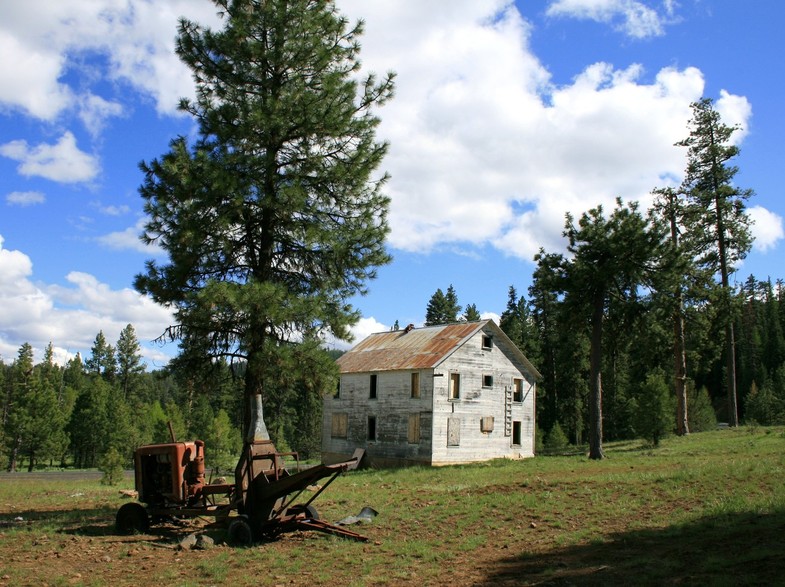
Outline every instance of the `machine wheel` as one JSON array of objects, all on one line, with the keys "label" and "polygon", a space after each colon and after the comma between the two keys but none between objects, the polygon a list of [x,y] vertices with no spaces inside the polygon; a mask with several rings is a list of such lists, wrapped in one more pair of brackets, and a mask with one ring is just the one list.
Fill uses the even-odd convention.
[{"label": "machine wheel", "polygon": [[319,520],[320,518],[318,511],[311,505],[304,506],[301,504],[297,504],[287,509],[287,514],[292,515],[296,515],[300,513],[305,513],[306,517],[312,520]]},{"label": "machine wheel", "polygon": [[149,528],[149,517],[145,509],[141,504],[134,502],[123,504],[116,514],[116,529],[121,534],[145,533]]},{"label": "machine wheel", "polygon": [[247,519],[244,516],[236,518],[230,523],[227,531],[229,544],[236,546],[248,546],[252,544],[253,540],[253,533],[250,525]]}]

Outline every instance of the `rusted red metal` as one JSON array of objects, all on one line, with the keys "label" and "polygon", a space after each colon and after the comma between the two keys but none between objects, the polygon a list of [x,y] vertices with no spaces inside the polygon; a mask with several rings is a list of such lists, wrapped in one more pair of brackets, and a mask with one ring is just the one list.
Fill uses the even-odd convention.
[{"label": "rusted red metal", "polygon": [[[366,538],[349,530],[319,520],[311,504],[338,475],[357,466],[361,456],[335,465],[320,465],[300,470],[296,453],[279,453],[270,440],[246,442],[235,471],[235,483],[207,484],[205,480],[204,442],[198,440],[141,446],[135,452],[135,484],[141,504],[131,503],[124,505],[117,513],[117,527],[120,532],[146,531],[152,521],[170,517],[182,518],[212,516],[220,523],[230,523],[230,535],[233,527],[242,541],[273,537],[296,529],[315,530],[364,542]],[[305,501],[298,501],[307,488],[327,477],[331,478]],[[297,472],[290,472],[284,463],[284,457],[293,457],[299,466]]]},{"label": "rusted red metal", "polygon": [[415,329],[407,329],[374,334],[363,340],[350,351],[341,356],[337,361],[342,373],[357,373],[393,370],[410,370],[434,368],[453,351],[460,347],[461,343],[482,328],[485,322],[470,322]]}]

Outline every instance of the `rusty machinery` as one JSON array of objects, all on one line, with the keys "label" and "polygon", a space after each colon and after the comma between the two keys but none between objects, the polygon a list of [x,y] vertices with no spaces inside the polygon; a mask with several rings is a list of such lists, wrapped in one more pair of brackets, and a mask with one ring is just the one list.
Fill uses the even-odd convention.
[{"label": "rusty machinery", "polygon": [[[276,538],[281,533],[296,530],[313,530],[361,541],[367,538],[345,528],[322,521],[312,503],[341,473],[357,467],[364,451],[358,450],[352,460],[332,465],[321,464],[300,470],[296,453],[279,453],[269,438],[261,416],[261,402],[257,399],[256,422],[235,468],[234,483],[207,483],[205,472],[205,445],[201,440],[177,442],[172,434],[172,442],[142,446],[136,449],[134,456],[135,484],[139,501],[126,503],[116,513],[116,528],[121,533],[146,532],[152,524],[173,518],[215,517],[216,522],[227,525],[229,543],[246,545],[256,540]],[[284,457],[294,457],[298,469],[291,473],[284,463]],[[315,487],[316,482],[329,477],[327,482]],[[315,489],[302,497],[309,487]]]}]

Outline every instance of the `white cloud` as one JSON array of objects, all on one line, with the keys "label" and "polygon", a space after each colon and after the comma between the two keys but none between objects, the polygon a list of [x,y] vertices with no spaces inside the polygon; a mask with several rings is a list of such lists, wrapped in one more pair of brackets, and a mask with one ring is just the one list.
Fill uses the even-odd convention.
[{"label": "white cloud", "polygon": [[86,128],[94,138],[99,137],[105,125],[105,121],[110,117],[115,117],[123,115],[123,109],[122,105],[116,102],[110,102],[99,96],[91,94],[86,94],[80,98],[79,103],[80,110],[79,117]]},{"label": "white cloud", "polygon": [[[72,103],[73,98],[70,88],[58,81],[62,72],[65,61],[65,56],[56,52],[39,51],[28,43],[26,39],[10,26],[8,29],[0,28],[0,54],[3,58],[0,62],[0,106],[22,109],[31,115],[44,120],[53,120],[61,111]],[[0,3],[0,21],[9,24],[4,18],[8,10],[18,8],[23,3]]]},{"label": "white cloud", "polygon": [[25,140],[12,141],[0,146],[0,155],[4,156],[19,162],[18,172],[25,176],[38,176],[58,182],[68,183],[85,182],[93,179],[99,171],[99,166],[97,160],[77,147],[74,135],[66,131],[55,145],[41,144],[32,148]]},{"label": "white cloud", "polygon": [[128,214],[132,209],[127,205],[106,205],[106,206],[98,204],[98,207],[101,213],[110,216],[122,216]]},{"label": "white cloud", "polygon": [[383,324],[372,317],[362,317],[351,329],[351,333],[353,337],[353,341],[343,341],[330,338],[326,341],[329,348],[346,351],[350,349],[358,343],[370,335],[375,333],[387,331],[391,328]]},{"label": "white cloud", "polygon": [[753,245],[754,248],[764,252],[771,250],[785,237],[785,232],[783,228],[783,217],[760,206],[753,206],[747,209],[748,214],[753,221],[752,232],[755,238]]},{"label": "white cloud", "polygon": [[109,341],[115,341],[124,327],[133,323],[147,361],[157,360],[159,367],[165,356],[161,349],[147,344],[161,334],[172,321],[171,312],[128,288],[115,290],[87,273],[71,272],[66,277],[67,285],[50,285],[35,283],[33,279],[33,262],[24,252],[2,248],[4,237],[0,236],[0,297],[0,354],[5,362],[13,359],[22,343],[28,342],[35,348],[37,357],[41,357],[44,348],[51,342],[60,350],[58,357],[72,356],[78,351],[86,356],[99,330],[103,331]]},{"label": "white cloud", "polygon": [[752,116],[752,107],[746,97],[742,96],[732,95],[724,89],[720,91],[720,96],[715,103],[715,108],[720,115],[722,122],[727,125],[738,127],[738,129],[731,137],[731,141],[736,145],[740,144],[747,135],[749,131],[749,122]]},{"label": "white cloud", "polygon": [[154,99],[160,113],[175,112],[178,99],[184,95],[194,95],[190,73],[174,54],[174,41],[178,19],[185,14],[198,22],[218,26],[217,8],[212,2],[189,0],[72,0],[52,3],[48,0],[27,0],[23,2],[0,2],[0,53],[4,57],[0,65],[0,107],[19,109],[31,116],[51,121],[68,108],[78,109],[85,125],[92,132],[99,132],[103,118],[122,114],[120,105],[91,91],[90,86],[75,85],[71,87],[62,81],[66,72],[88,83],[97,77],[80,55],[99,54],[107,57],[109,70],[99,75],[126,83]]},{"label": "white cloud", "polygon": [[579,19],[590,20],[611,25],[616,29],[631,37],[639,39],[664,35],[664,27],[674,10],[672,0],[666,0],[662,3],[664,14],[638,0],[554,0],[549,6],[546,12],[547,16],[562,17],[569,17]]},{"label": "white cloud", "polygon": [[380,72],[392,69],[398,73],[396,97],[381,112],[380,136],[390,141],[390,152],[383,165],[392,175],[386,191],[391,197],[391,245],[402,250],[423,252],[453,246],[491,244],[510,255],[530,260],[541,245],[549,250],[563,246],[561,235],[565,212],[579,213],[600,203],[611,207],[617,195],[627,200],[644,198],[668,178],[681,178],[685,164],[685,152],[672,145],[685,137],[690,113],[689,104],[703,96],[704,78],[697,68],[664,68],[643,82],[644,68],[635,64],[620,68],[606,62],[589,65],[568,85],[556,87],[529,47],[530,26],[510,2],[460,2],[440,10],[413,0],[394,3],[341,2],[351,17],[361,16],[367,21],[362,54],[365,69]]},{"label": "white cloud", "polygon": [[120,250],[130,250],[143,253],[148,255],[157,256],[164,254],[163,249],[156,245],[147,245],[140,240],[147,218],[141,216],[134,226],[124,229],[126,230],[109,233],[98,238],[98,242],[111,249]]},{"label": "white cloud", "polygon": [[8,205],[27,206],[42,204],[47,200],[43,193],[35,191],[30,191],[22,192],[16,191],[9,193],[6,197],[6,201]]}]

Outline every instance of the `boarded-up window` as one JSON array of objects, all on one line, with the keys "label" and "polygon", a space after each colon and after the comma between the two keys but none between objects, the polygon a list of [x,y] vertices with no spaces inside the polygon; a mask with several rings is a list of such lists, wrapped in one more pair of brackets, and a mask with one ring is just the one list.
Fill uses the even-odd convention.
[{"label": "boarded-up window", "polygon": [[421,439],[420,432],[420,427],[421,423],[420,414],[416,413],[417,414],[410,414],[408,424],[408,442],[411,444],[419,444]]},{"label": "boarded-up window", "polygon": [[348,413],[336,413],[332,415],[331,426],[331,437],[336,438],[347,438],[348,426]]},{"label": "boarded-up window", "polygon": [[411,398],[420,398],[420,376],[419,372],[412,372],[411,375]]},{"label": "boarded-up window", "polygon": [[460,375],[457,373],[450,373],[449,394],[449,399],[460,399]]},{"label": "boarded-up window", "polygon": [[449,417],[447,424],[447,446],[460,446],[460,432],[461,422],[460,418],[454,417]]},{"label": "boarded-up window", "polygon": [[481,432],[484,433],[491,433],[494,428],[494,416],[486,416],[481,418],[480,424]]},{"label": "boarded-up window", "polygon": [[518,402],[523,402],[523,380],[519,378],[516,378],[512,381],[514,382],[513,401]]}]

